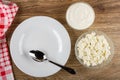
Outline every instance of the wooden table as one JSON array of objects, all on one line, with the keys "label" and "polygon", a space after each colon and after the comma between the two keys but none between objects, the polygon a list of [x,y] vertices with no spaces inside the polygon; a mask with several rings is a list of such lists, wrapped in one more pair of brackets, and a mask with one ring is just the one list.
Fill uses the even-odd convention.
[{"label": "wooden table", "polygon": [[[73,68],[77,71],[77,74],[75,75],[68,74],[68,73],[63,70],[62,70],[55,74],[51,76],[44,78],[37,78],[29,76],[20,71],[15,65],[12,60],[12,63],[14,74],[16,80],[120,80],[120,40],[120,0],[10,0],[17,3],[20,8],[10,29],[9,29],[7,33],[8,43],[10,42],[10,39],[14,30],[22,21],[26,19],[34,16],[38,16],[43,15],[52,17],[56,19],[62,23],[65,27],[69,33],[71,39],[72,45],[71,54],[67,63],[65,65]],[[115,49],[115,53],[113,58],[110,64],[101,69],[88,69],[82,66],[77,60],[75,56],[74,47],[74,45],[78,37],[79,36],[84,32],[88,31],[89,30],[94,30],[96,29],[105,32],[112,40],[114,43]],[[80,31],[75,30],[69,27],[66,21],[65,16],[66,11],[69,5],[75,2],[79,2],[77,1],[83,1],[89,3],[94,9],[96,14],[96,18],[94,24],[88,29]]]}]

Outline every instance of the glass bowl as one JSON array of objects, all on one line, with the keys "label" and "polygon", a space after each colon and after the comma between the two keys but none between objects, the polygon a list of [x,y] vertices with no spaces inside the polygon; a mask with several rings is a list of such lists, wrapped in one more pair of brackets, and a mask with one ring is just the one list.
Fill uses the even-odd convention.
[{"label": "glass bowl", "polygon": [[[104,33],[100,31],[96,30],[92,30],[94,31],[89,31],[84,33],[79,37],[78,38],[75,45],[75,54],[78,61],[84,66],[88,68],[100,68],[104,66],[110,62],[114,54],[114,47],[113,43],[109,37]],[[107,41],[110,47],[111,56],[110,54],[109,56],[106,61],[105,59],[101,64],[97,64],[96,66],[88,66],[84,64],[83,60],[79,57],[77,56],[80,54],[77,48],[77,46],[80,40],[86,36],[86,35],[91,33],[94,32],[97,34],[95,35],[103,35]]]}]

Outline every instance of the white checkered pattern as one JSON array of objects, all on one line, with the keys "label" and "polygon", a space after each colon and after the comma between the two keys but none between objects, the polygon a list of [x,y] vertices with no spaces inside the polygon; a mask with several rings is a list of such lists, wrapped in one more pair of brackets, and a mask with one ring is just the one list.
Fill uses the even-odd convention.
[{"label": "white checkered pattern", "polygon": [[10,58],[7,44],[5,34],[6,30],[7,31],[11,24],[14,18],[16,13],[17,13],[18,7],[17,5],[11,2],[8,4],[7,5],[5,4],[0,0],[0,80],[14,80],[12,69],[10,62]]}]

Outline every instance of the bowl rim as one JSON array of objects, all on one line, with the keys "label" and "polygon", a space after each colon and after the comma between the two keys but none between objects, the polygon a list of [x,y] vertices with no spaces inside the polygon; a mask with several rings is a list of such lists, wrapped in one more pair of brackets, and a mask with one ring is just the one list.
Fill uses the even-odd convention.
[{"label": "bowl rim", "polygon": [[[90,28],[94,23],[96,18],[95,15],[95,10],[94,9],[90,4],[83,1],[78,1],[80,2],[75,2],[69,5],[69,6],[66,11],[65,15],[66,21],[69,26],[70,27],[75,30],[84,30]],[[92,11],[93,9],[93,14],[94,16],[93,21],[87,28],[83,28],[81,29],[73,27],[69,24],[68,19],[68,11],[71,7],[72,6],[76,4],[77,4],[80,3],[87,5],[91,8]]]}]

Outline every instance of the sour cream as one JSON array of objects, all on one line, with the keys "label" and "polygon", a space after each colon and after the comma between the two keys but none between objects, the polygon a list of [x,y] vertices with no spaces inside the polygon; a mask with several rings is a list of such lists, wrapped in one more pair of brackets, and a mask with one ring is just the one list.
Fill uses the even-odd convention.
[{"label": "sour cream", "polygon": [[69,25],[73,28],[78,30],[82,30],[88,28],[89,27],[93,24],[95,17],[95,13],[93,9],[89,4],[82,2],[78,2],[73,4],[72,4],[68,9],[66,13],[66,19]]}]

